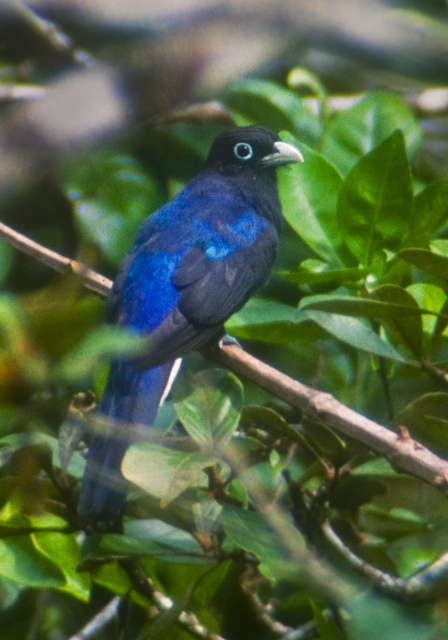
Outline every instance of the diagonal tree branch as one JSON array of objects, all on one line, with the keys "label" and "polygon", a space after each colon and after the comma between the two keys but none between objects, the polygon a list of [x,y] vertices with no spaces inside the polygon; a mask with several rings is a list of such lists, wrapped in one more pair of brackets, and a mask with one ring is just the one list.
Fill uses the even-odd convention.
[{"label": "diagonal tree branch", "polygon": [[[247,353],[242,348],[235,345],[225,345],[214,355],[219,362],[235,372],[244,376],[291,405],[299,408],[310,417],[329,426],[335,430],[362,443],[380,455],[385,457],[397,471],[408,473],[434,486],[448,497],[448,462],[435,455],[420,443],[410,437],[405,429],[395,432],[367,418],[342,404],[330,394],[317,391],[293,379]],[[16,232],[6,225],[0,223],[0,237],[13,246],[62,273],[75,273],[80,277],[85,287],[99,295],[106,296],[113,284],[110,280],[78,262],[60,255]]]},{"label": "diagonal tree branch", "polygon": [[107,296],[112,285],[112,281],[78,262],[65,257],[55,252],[32,240],[0,222],[0,237],[8,243],[21,251],[61,273],[72,273],[80,276],[85,287],[91,291],[103,297]]},{"label": "diagonal tree branch", "polygon": [[420,443],[410,437],[405,429],[395,432],[367,418],[342,404],[330,394],[314,390],[293,379],[254,357],[235,345],[228,345],[223,347],[217,359],[223,364],[234,371],[245,376],[260,386],[291,405],[300,409],[308,416],[326,425],[343,434],[363,443],[377,453],[385,457],[397,471],[405,472],[417,477],[435,486],[448,496],[448,462],[435,455]]}]

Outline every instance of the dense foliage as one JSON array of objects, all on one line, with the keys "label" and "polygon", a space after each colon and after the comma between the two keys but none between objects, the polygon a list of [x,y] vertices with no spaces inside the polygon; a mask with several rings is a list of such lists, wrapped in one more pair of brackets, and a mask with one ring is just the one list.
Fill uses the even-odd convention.
[{"label": "dense foliage", "polygon": [[[133,485],[123,534],[84,537],[76,526],[76,497],[83,470],[82,440],[86,439],[83,405],[92,399],[80,396],[65,416],[73,394],[91,389],[101,395],[110,357],[134,341],[104,324],[104,301],[85,291],[76,276],[56,276],[30,258],[18,258],[7,244],[0,243],[1,277],[7,292],[0,296],[0,429],[0,592],[3,611],[0,639],[25,639],[30,623],[25,611],[39,611],[36,639],[67,638],[87,622],[116,594],[123,596],[118,622],[128,638],[190,639],[192,633],[175,620],[182,610],[193,613],[202,627],[225,638],[319,637],[324,640],[389,638],[413,640],[441,638],[447,632],[446,602],[439,589],[412,597],[404,590],[385,594],[380,577],[408,579],[447,551],[448,527],[446,499],[436,487],[405,474],[352,438],[348,439],[196,353],[187,358],[181,377],[158,417],[158,435],[128,450],[122,470]],[[406,427],[413,437],[442,457],[448,457],[446,365],[448,353],[448,181],[429,182],[416,161],[423,138],[418,120],[402,98],[389,92],[372,92],[339,113],[329,115],[327,96],[318,79],[299,68],[291,72],[289,86],[258,78],[237,82],[218,97],[236,124],[258,123],[274,129],[303,152],[305,164],[278,172],[285,227],[275,271],[266,288],[227,323],[227,329],[251,352],[305,384],[329,393],[358,412],[392,428]],[[146,128],[133,140],[85,155],[64,166],[48,189],[65,212],[68,227],[58,226],[50,210],[48,226],[38,227],[39,241],[63,252],[75,248],[78,259],[112,277],[143,219],[182,187],[201,165],[210,143],[222,125],[181,123]],[[172,599],[164,613],[154,613],[151,589]],[[301,98],[303,87],[319,94],[315,103]],[[49,199],[35,187],[35,202],[48,206]],[[98,638],[116,637],[110,625],[96,634]],[[337,548],[324,533],[329,527],[341,544]],[[349,561],[350,553],[361,560],[358,572]]]}]

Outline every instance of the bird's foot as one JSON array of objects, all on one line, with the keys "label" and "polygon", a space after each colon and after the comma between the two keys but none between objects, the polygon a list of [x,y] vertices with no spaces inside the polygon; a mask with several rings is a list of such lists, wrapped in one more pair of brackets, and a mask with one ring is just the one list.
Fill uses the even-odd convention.
[{"label": "bird's foot", "polygon": [[242,348],[242,346],[238,340],[233,336],[230,336],[232,335],[226,333],[219,341],[218,343],[218,347],[221,348],[225,346],[237,346],[241,348]]}]

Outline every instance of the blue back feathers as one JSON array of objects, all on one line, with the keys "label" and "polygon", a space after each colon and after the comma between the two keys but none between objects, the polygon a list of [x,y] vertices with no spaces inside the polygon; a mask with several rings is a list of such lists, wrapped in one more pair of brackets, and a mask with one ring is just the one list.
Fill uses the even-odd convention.
[{"label": "blue back feathers", "polygon": [[214,141],[203,170],[174,199],[148,218],[140,229],[133,247],[123,261],[109,300],[109,321],[129,327],[149,336],[149,350],[137,360],[112,362],[108,383],[99,410],[110,419],[110,435],[95,435],[90,446],[86,472],[83,482],[79,510],[81,524],[87,530],[119,530],[125,493],[119,467],[129,442],[125,424],[152,424],[165,389],[175,359],[223,335],[223,324],[268,278],[275,256],[281,224],[281,209],[277,193],[276,167],[300,160],[300,154],[292,147],[281,142],[276,134],[262,127],[243,127],[224,132]]}]

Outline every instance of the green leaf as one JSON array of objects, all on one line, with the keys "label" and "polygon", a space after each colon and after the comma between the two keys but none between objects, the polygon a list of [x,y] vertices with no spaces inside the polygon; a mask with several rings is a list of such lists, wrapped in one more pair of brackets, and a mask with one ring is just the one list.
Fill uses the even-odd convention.
[{"label": "green leaf", "polygon": [[371,151],[392,135],[398,128],[404,136],[407,151],[411,156],[420,145],[422,134],[415,116],[401,98],[394,94],[382,92],[369,94],[352,108],[342,112],[333,118],[323,136],[322,151],[326,158],[345,176],[363,156]]},{"label": "green leaf", "polygon": [[348,316],[332,313],[328,313],[321,311],[305,310],[304,313],[308,318],[324,329],[330,334],[354,348],[362,350],[374,355],[402,362],[407,362],[392,346],[382,340],[365,321]]},{"label": "green leaf", "polygon": [[[57,438],[36,431],[35,433],[31,433],[25,434],[21,433],[11,434],[0,439],[0,447],[2,447],[4,455],[9,455],[25,446],[43,446],[48,447],[51,451],[52,464],[58,467],[61,466],[59,451],[59,444]],[[79,452],[74,452],[70,460],[67,471],[72,477],[81,478],[85,467],[85,460]],[[33,526],[38,526],[35,522]],[[53,526],[58,526],[53,523]]]},{"label": "green leaf", "polygon": [[148,174],[143,169],[135,159],[130,156],[104,152],[82,160],[65,181],[65,189],[74,206],[75,219],[82,234],[101,249],[106,257],[116,265],[131,247],[140,224],[149,214],[163,204],[163,197],[158,183]]},{"label": "green leaf", "polygon": [[403,409],[394,419],[393,424],[397,426],[405,426],[409,431],[411,436],[430,448],[439,452],[444,455],[448,455],[448,394],[441,392],[435,392],[422,395]]},{"label": "green leaf", "polygon": [[149,350],[150,344],[147,338],[137,335],[127,328],[117,326],[105,325],[90,332],[81,343],[64,358],[56,369],[56,374],[68,382],[73,382],[91,376],[101,360],[108,361],[115,356],[122,356],[141,355],[142,350]]},{"label": "green leaf", "polygon": [[220,369],[209,369],[200,372],[194,376],[193,381],[185,376],[174,392],[174,403],[177,414],[187,432],[203,450],[211,451],[221,444],[225,444],[237,429],[243,404],[243,386],[235,375]]},{"label": "green leaf", "polygon": [[217,533],[217,531],[220,527],[220,517],[222,510],[222,506],[213,498],[205,498],[200,501],[196,501],[192,506],[192,510],[193,514],[195,531],[204,538],[208,538]]},{"label": "green leaf", "polygon": [[406,547],[401,550],[399,560],[399,569],[400,575],[406,578],[412,576],[423,569],[437,559],[437,555],[434,549],[429,549],[418,547]]},{"label": "green leaf", "polygon": [[[291,576],[297,574],[298,568],[293,566],[289,563],[284,549],[278,537],[271,531],[263,517],[259,513],[235,508],[226,507],[223,512],[222,521],[225,533],[233,544],[256,556],[260,561],[259,569],[269,580],[277,580],[281,577]],[[298,533],[296,540],[300,540]]]},{"label": "green leaf", "polygon": [[358,466],[352,470],[352,475],[386,476],[396,476],[396,472],[388,461],[383,458],[377,458],[366,462]]},{"label": "green leaf", "polygon": [[410,606],[409,603],[399,604],[376,595],[370,591],[366,591],[361,598],[354,598],[346,604],[347,617],[345,627],[348,633],[348,637],[352,639],[375,640],[382,638],[390,638],[396,640],[429,640],[434,637],[434,621],[432,617],[424,614],[420,606]]},{"label": "green leaf", "polygon": [[244,408],[242,416],[242,424],[247,427],[251,426],[255,426],[256,428],[265,429],[278,435],[286,435],[286,431],[289,427],[288,422],[276,411],[270,407],[262,406],[248,406]]},{"label": "green leaf", "polygon": [[332,284],[335,286],[343,286],[347,283],[358,282],[367,275],[367,271],[358,267],[350,268],[333,268],[325,262],[313,258],[302,261],[298,270],[294,271],[285,271],[287,270],[276,271],[276,275],[286,280],[294,283],[298,285],[325,285]]},{"label": "green leaf", "polygon": [[438,238],[432,240],[429,244],[431,251],[441,256],[448,257],[448,239]]},{"label": "green leaf", "polygon": [[401,250],[397,255],[401,258],[413,264],[425,272],[442,279],[443,280],[448,281],[448,257],[433,252],[425,249],[415,248]]},{"label": "green leaf", "polygon": [[4,240],[0,240],[0,283],[4,281],[8,276],[14,261],[14,251],[11,245],[7,244]]},{"label": "green leaf", "polygon": [[65,582],[63,574],[56,566],[56,565],[36,550],[35,546],[31,542],[29,536],[17,536],[13,538],[0,539],[0,575],[19,584],[31,587],[48,588],[60,588],[64,586]]},{"label": "green leaf", "polygon": [[342,188],[338,207],[339,221],[349,249],[363,267],[371,267],[375,261],[383,262],[385,258],[384,250],[395,251],[399,249],[403,239],[409,233],[413,204],[412,181],[401,132],[396,132],[378,147],[360,160],[348,176]]},{"label": "green leaf", "polygon": [[442,225],[446,224],[448,217],[448,180],[433,183],[428,186],[415,197],[414,212],[412,230],[412,244],[419,246],[424,246],[429,242],[435,233]]},{"label": "green leaf", "polygon": [[80,561],[80,548],[73,534],[62,533],[54,531],[42,532],[31,534],[31,539],[37,552],[46,557],[58,567],[65,578],[65,584],[60,588],[64,591],[83,601],[88,601],[90,596],[90,582],[89,575],[84,572],[80,573],[77,569]]},{"label": "green leaf", "polygon": [[[397,315],[408,316],[420,316],[423,312],[412,297],[405,292],[401,299],[397,298],[395,302],[391,300],[373,299],[360,298],[333,294],[310,295],[302,299],[299,306],[299,310],[316,310],[352,316],[358,316],[375,319],[394,319]],[[374,292],[383,290],[383,287],[374,290]],[[398,287],[394,287],[390,285],[392,289],[401,289]]]},{"label": "green leaf", "polygon": [[321,130],[319,119],[304,103],[295,92],[271,81],[247,78],[232,85],[231,89],[223,98],[224,103],[232,109],[248,118],[251,122],[266,126],[277,131],[288,130],[296,134],[307,143],[311,144],[316,141],[320,134]]},{"label": "green leaf", "polygon": [[224,580],[233,568],[233,561],[228,561],[221,562],[214,568],[208,571],[207,575],[202,579],[201,579],[194,592],[193,597],[193,602],[209,608],[216,595],[223,587],[225,585]]},{"label": "green leaf", "polygon": [[343,637],[340,631],[334,622],[323,614],[322,609],[314,602],[312,602],[313,613],[316,624],[319,634],[319,638],[322,640],[343,640]]},{"label": "green leaf", "polygon": [[233,332],[247,326],[260,325],[264,325],[272,323],[286,323],[293,324],[300,321],[300,314],[296,307],[281,303],[260,298],[251,298],[240,311],[233,315],[226,323],[226,328]]},{"label": "green leaf", "polygon": [[[422,534],[427,533],[430,527],[427,521],[411,510],[400,508],[385,509],[373,503],[362,506],[363,516],[374,530],[376,535],[389,541],[393,541],[408,538],[417,534]],[[388,480],[384,479],[383,482],[387,491],[386,496],[392,485],[390,477]]]},{"label": "green leaf", "polygon": [[[110,562],[99,565],[94,574],[94,580],[95,584],[102,586],[114,593],[128,597],[132,589],[132,583],[127,571],[115,562]],[[140,601],[141,606],[147,606],[147,600],[142,596],[135,594],[136,599]],[[82,548],[83,552],[86,545],[86,543],[84,543]],[[90,536],[91,538],[95,536]]]},{"label": "green leaf", "polygon": [[130,447],[125,456],[122,465],[122,472],[125,478],[161,500],[162,506],[166,506],[170,502],[176,498],[184,491],[195,484],[204,469],[215,464],[218,460],[217,456],[210,453],[189,453],[173,450],[156,445],[143,444]]},{"label": "green leaf", "polygon": [[296,307],[272,301],[264,300],[260,298],[251,298],[240,311],[232,316],[226,323],[226,330],[233,335],[242,338],[253,340],[261,340],[268,343],[289,346],[293,344],[307,344],[321,337],[321,333],[309,323],[306,325],[306,318],[300,313]]},{"label": "green leaf", "polygon": [[113,534],[106,534],[101,537],[100,547],[103,551],[117,553],[125,555],[150,555],[169,562],[185,562],[189,556],[195,556],[202,559],[203,553],[202,548],[193,536],[185,531],[160,520],[154,519],[126,522],[123,535]]},{"label": "green leaf", "polygon": [[2,607],[3,613],[10,607],[14,605],[18,600],[24,587],[14,582],[3,577],[0,577],[0,591],[2,595]]},{"label": "green leaf", "polygon": [[[446,325],[448,318],[446,306],[447,302],[447,295],[443,289],[435,285],[426,283],[415,283],[406,288],[416,301],[420,308],[426,312],[422,317],[422,326],[424,333],[428,336],[432,336],[436,330],[436,326],[440,331]],[[442,314],[439,316],[436,314]]]},{"label": "green leaf", "polygon": [[[394,285],[384,285],[374,290],[371,294],[371,299],[381,301],[387,305],[394,313],[390,316],[383,318],[383,323],[390,332],[398,335],[415,356],[421,356],[423,340],[423,328],[421,310],[415,299],[409,291]],[[435,321],[435,317],[430,319]]]},{"label": "green leaf", "polygon": [[302,239],[319,257],[335,266],[344,265],[346,257],[344,249],[344,239],[339,226],[337,216],[337,205],[339,193],[342,185],[342,180],[337,171],[325,159],[322,155],[299,142],[290,135],[282,132],[282,139],[295,145],[302,151],[305,162],[290,167],[287,171],[279,172],[278,180],[280,197],[283,205],[283,215],[294,230]]}]

